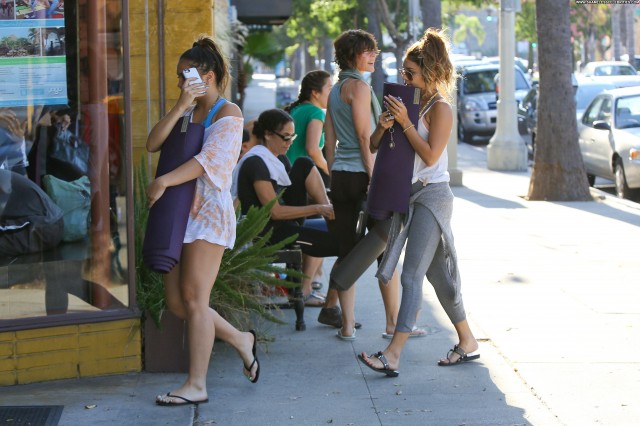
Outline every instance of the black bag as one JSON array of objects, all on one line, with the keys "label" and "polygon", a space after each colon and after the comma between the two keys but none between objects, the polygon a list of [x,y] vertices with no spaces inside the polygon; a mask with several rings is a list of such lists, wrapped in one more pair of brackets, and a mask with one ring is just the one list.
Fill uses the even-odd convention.
[{"label": "black bag", "polygon": [[87,176],[89,171],[89,156],[90,150],[89,146],[77,138],[68,130],[56,132],[51,145],[47,167],[47,172],[61,179],[68,181],[73,181],[83,176]]}]

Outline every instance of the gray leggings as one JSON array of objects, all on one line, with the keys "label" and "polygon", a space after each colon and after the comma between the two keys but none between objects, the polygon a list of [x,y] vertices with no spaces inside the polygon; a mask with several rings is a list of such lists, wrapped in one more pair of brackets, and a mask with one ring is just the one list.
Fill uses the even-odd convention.
[{"label": "gray leggings", "polygon": [[430,210],[426,207],[416,203],[414,207],[413,217],[408,230],[408,236],[401,278],[402,292],[401,302],[397,320],[396,332],[410,332],[415,324],[417,314],[422,304],[422,288],[425,275],[434,288],[440,303],[453,324],[460,322],[466,318],[460,290],[460,281],[451,275],[447,267],[447,261],[444,254],[441,228]]}]

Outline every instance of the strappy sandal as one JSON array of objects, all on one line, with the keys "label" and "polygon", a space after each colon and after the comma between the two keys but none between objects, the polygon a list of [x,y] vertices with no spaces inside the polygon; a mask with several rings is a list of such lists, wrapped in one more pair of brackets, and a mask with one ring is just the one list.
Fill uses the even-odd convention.
[{"label": "strappy sandal", "polygon": [[[358,359],[365,365],[374,371],[380,373],[387,375],[389,377],[397,377],[400,373],[396,370],[392,370],[389,366],[388,362],[385,356],[381,350],[380,352],[370,355],[366,358],[361,355],[363,354],[358,354]],[[382,369],[375,367],[367,362],[368,358],[372,358],[370,357],[377,357],[383,365]]]},{"label": "strappy sandal", "polygon": [[[438,361],[438,366],[453,366],[472,361],[480,358],[480,353],[475,352],[468,354],[458,345],[455,345],[452,349],[447,352],[446,361],[442,360]],[[455,362],[451,362],[451,358],[450,358],[453,353],[459,354],[459,358]]]}]

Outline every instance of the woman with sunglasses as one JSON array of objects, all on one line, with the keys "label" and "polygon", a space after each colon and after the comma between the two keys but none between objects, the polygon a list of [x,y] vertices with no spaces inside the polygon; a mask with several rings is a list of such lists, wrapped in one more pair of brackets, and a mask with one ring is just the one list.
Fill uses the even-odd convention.
[{"label": "woman with sunglasses", "polygon": [[[329,96],[327,115],[325,123],[325,153],[331,174],[331,196],[336,214],[336,220],[329,224],[331,233],[338,239],[340,247],[337,264],[343,260],[357,243],[358,237],[356,230],[360,213],[367,194],[374,161],[373,156],[369,149],[369,139],[381,109],[378,100],[363,75],[366,72],[373,72],[379,51],[376,40],[372,34],[362,30],[346,30],[334,42],[336,64],[340,67],[339,80],[333,87]],[[348,288],[338,289],[341,311],[339,306],[325,306],[318,321],[339,327],[337,337],[343,340],[355,340],[355,329],[359,327],[355,321],[355,283],[348,283]],[[397,273],[388,285],[379,284],[385,308],[387,333],[393,333],[398,310],[399,288]],[[368,223],[368,228],[374,224]],[[330,284],[335,289],[335,283]]]},{"label": "woman with sunglasses", "polygon": [[453,195],[449,186],[448,160],[446,146],[452,129],[454,112],[450,103],[445,99],[455,84],[456,74],[448,53],[448,42],[446,36],[440,31],[430,28],[419,41],[413,44],[406,53],[401,74],[406,83],[421,90],[421,101],[418,126],[412,125],[402,101],[387,95],[384,100],[388,111],[380,116],[375,130],[370,139],[370,147],[373,153],[379,148],[384,133],[396,122],[401,126],[407,139],[415,151],[409,212],[406,216],[394,213],[385,255],[376,274],[384,282],[388,281],[393,273],[405,242],[406,246],[401,278],[402,294],[396,329],[391,341],[385,350],[369,355],[364,352],[357,356],[367,366],[377,372],[393,377],[397,376],[401,352],[414,325],[417,312],[422,304],[422,286],[425,275],[434,288],[441,304],[457,332],[458,342],[437,365],[444,366],[454,366],[479,358],[477,341],[471,331],[467,321],[460,290],[460,280],[450,221],[453,207]]},{"label": "woman with sunglasses", "polygon": [[[286,152],[297,137],[292,116],[280,109],[272,109],[262,112],[253,126],[253,133],[260,142],[248,151],[237,164],[233,174],[232,194],[236,194],[240,202],[242,214],[246,214],[251,206],[262,206],[270,202],[284,189],[282,196],[272,208],[271,219],[264,232],[273,229],[271,242],[278,242],[294,234],[298,234],[297,242],[301,247],[303,254],[314,257],[337,256],[337,243],[328,232],[312,227],[303,226],[304,218],[319,215],[328,220],[334,219],[333,207],[328,199],[325,186],[317,168],[309,157],[300,157],[291,165],[286,156]],[[325,298],[312,292],[311,280],[314,274],[315,263],[303,261],[303,272],[306,276],[302,284],[303,295],[307,306],[322,306]],[[317,204],[306,204],[309,197]]]}]

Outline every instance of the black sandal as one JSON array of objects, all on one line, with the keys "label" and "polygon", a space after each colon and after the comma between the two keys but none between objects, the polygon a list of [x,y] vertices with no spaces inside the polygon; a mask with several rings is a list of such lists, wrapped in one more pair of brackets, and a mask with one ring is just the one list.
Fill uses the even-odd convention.
[{"label": "black sandal", "polygon": [[248,330],[254,337],[254,342],[252,348],[252,354],[254,358],[252,362],[248,368],[245,363],[243,366],[251,375],[251,370],[255,364],[257,364],[257,368],[255,376],[253,379],[249,376],[246,376],[248,380],[252,383],[256,383],[258,381],[260,372],[260,364],[256,355],[257,351],[257,338],[256,334],[254,330]]},{"label": "black sandal", "polygon": [[[450,366],[457,365],[478,359],[481,355],[479,353],[475,352],[468,354],[462,349],[461,349],[459,345],[455,345],[452,349],[447,352],[446,358],[447,362],[443,360],[438,361],[438,366]],[[450,356],[455,353],[460,356],[455,362],[451,362]]]},{"label": "black sandal", "polygon": [[388,362],[382,351],[379,352],[368,356],[369,358],[374,357],[378,358],[381,362],[383,364],[383,368],[378,368],[373,366],[366,361],[368,360],[361,355],[363,354],[358,354],[358,357],[361,362],[374,371],[387,375],[389,377],[396,377],[399,375],[399,371],[390,369]]}]

